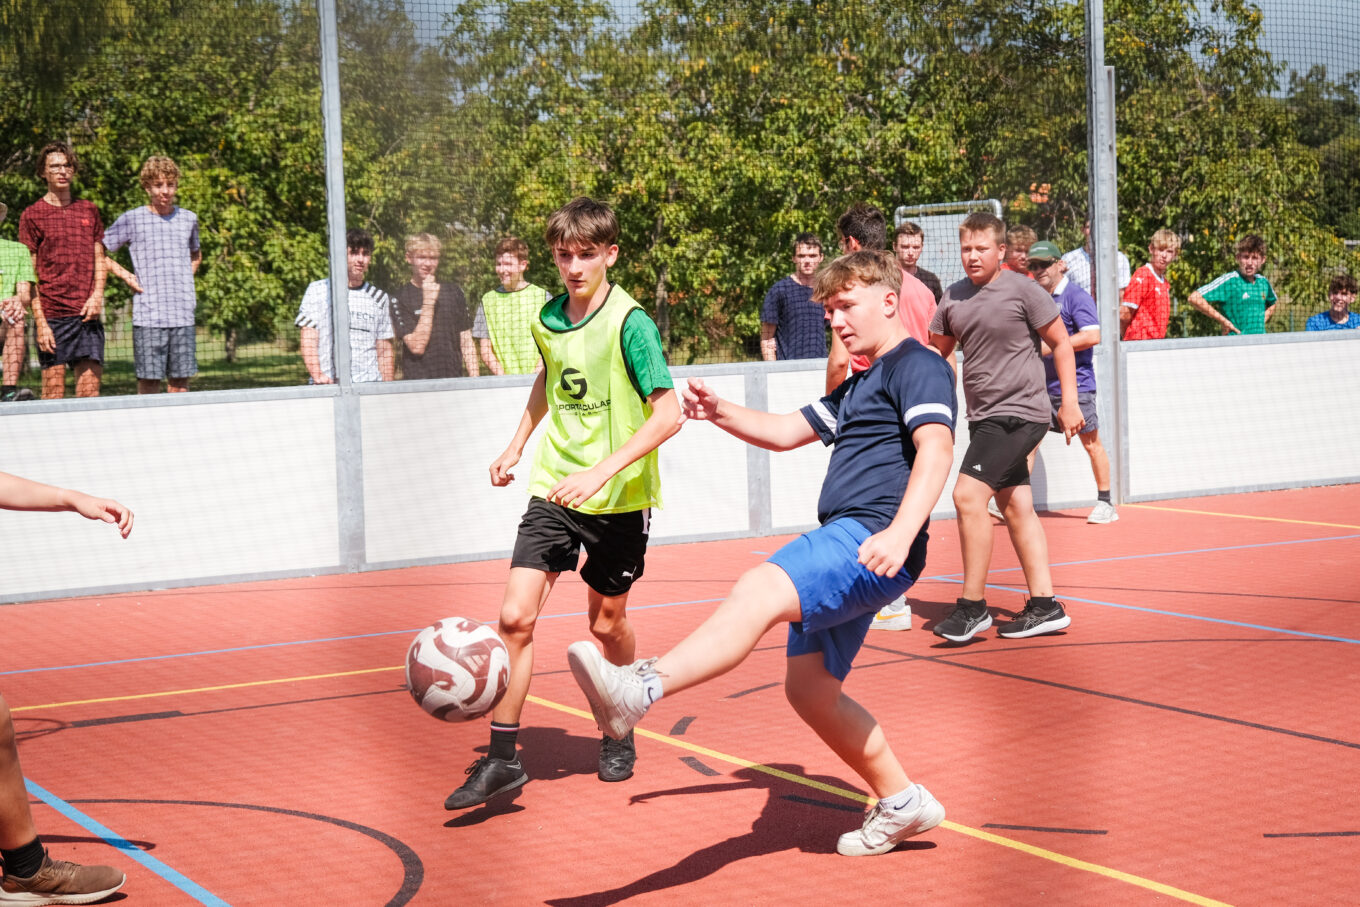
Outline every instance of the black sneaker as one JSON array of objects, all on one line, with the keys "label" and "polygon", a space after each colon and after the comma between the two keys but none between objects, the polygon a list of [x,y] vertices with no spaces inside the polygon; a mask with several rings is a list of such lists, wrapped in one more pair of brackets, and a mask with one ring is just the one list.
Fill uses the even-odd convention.
[{"label": "black sneaker", "polygon": [[508,761],[483,755],[464,771],[470,777],[445,800],[445,808],[449,810],[463,809],[479,805],[496,796],[524,785],[529,779],[519,759]]},{"label": "black sneaker", "polygon": [[934,634],[954,642],[966,642],[976,634],[991,628],[992,618],[984,603],[980,605],[970,605],[960,597],[951,613],[933,627]]},{"label": "black sneaker", "polygon": [[1071,622],[1060,603],[1055,600],[1049,609],[1037,604],[1032,600],[1027,600],[1024,608],[1017,618],[1000,626],[997,635],[1007,638],[1023,638],[1053,632],[1067,628]]},{"label": "black sneaker", "polygon": [[35,396],[32,390],[24,387],[20,387],[13,391],[6,392],[0,395],[0,402],[16,402],[34,400]]},{"label": "black sneaker", "polygon": [[606,735],[603,738],[599,756],[598,776],[602,781],[613,782],[624,781],[633,775],[636,756],[634,733],[630,731],[622,741]]}]

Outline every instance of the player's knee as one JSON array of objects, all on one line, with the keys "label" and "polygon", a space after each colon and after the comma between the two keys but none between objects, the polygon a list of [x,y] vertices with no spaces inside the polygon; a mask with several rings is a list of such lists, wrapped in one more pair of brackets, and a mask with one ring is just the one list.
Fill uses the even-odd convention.
[{"label": "player's knee", "polygon": [[531,637],[536,623],[538,609],[524,608],[511,603],[506,603],[502,608],[499,620],[498,632],[503,638],[510,637],[521,640]]},{"label": "player's knee", "polygon": [[602,643],[608,643],[621,640],[627,636],[628,630],[627,617],[622,612],[614,613],[601,611],[591,623],[590,630],[593,636]]}]

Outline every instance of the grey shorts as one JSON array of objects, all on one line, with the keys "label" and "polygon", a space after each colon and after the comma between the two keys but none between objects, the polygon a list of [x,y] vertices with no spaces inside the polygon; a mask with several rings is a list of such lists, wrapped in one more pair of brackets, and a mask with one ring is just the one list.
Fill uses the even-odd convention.
[{"label": "grey shorts", "polygon": [[[1079,392],[1077,396],[1080,411],[1085,423],[1080,433],[1082,435],[1097,431],[1099,427],[1095,392]],[[1061,397],[1049,395],[1052,414],[1049,432],[1061,432],[1057,419],[1057,414],[1061,404]]]},{"label": "grey shorts", "polygon": [[151,327],[133,326],[134,361],[136,377],[145,380],[180,379],[192,377],[197,374],[195,327],[191,325],[179,327]]}]

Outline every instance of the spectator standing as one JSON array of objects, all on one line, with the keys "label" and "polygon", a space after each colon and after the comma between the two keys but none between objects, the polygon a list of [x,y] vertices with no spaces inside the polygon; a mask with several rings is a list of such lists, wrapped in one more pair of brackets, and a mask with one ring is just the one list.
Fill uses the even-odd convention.
[{"label": "spectator standing", "polygon": [[1235,248],[1236,270],[1226,272],[1211,282],[1192,292],[1187,299],[1189,303],[1211,319],[1220,323],[1222,334],[1263,334],[1276,306],[1277,298],[1267,278],[1260,274],[1268,249],[1263,238],[1255,234],[1248,234],[1238,241]]},{"label": "spectator standing", "polygon": [[1031,247],[1038,239],[1036,232],[1030,227],[1023,225],[1016,225],[1009,228],[1006,233],[1006,257],[1002,264],[1003,269],[1017,273],[1027,277],[1032,277],[1029,267],[1029,251]]},{"label": "spectator standing", "polygon": [[926,285],[938,303],[942,295],[943,289],[938,276],[917,264],[923,252],[924,242],[923,229],[913,221],[905,221],[896,228],[894,235],[893,250],[902,269]]},{"label": "spectator standing", "polygon": [[993,624],[984,596],[993,540],[993,525],[987,514],[987,500],[994,494],[1005,514],[1007,530],[1025,576],[1029,597],[1020,616],[999,628],[1001,637],[1021,638],[1062,630],[1071,620],[1054,595],[1044,530],[1034,510],[1026,457],[1044,437],[1053,416],[1045,388],[1045,372],[1039,352],[1041,339],[1052,350],[1062,396],[1056,417],[1068,441],[1084,427],[1077,399],[1074,355],[1053,298],[1035,282],[1000,268],[1005,252],[1005,225],[992,214],[976,213],[967,217],[959,227],[961,260],[966,277],[947,288],[931,325],[931,343],[950,362],[957,343],[964,350],[963,381],[971,437],[953,491],[964,571],[962,594],[952,612],[934,627],[935,634],[956,642],[964,642]]},{"label": "spectator standing", "polygon": [[1163,339],[1166,335],[1170,314],[1169,286],[1166,276],[1169,265],[1177,256],[1180,248],[1180,237],[1170,229],[1160,229],[1152,235],[1148,248],[1150,260],[1135,272],[1123,295],[1119,312],[1121,340],[1142,340]]},{"label": "spectator standing", "polygon": [[[1065,254],[1061,258],[1068,277],[1073,280],[1089,294],[1095,297],[1093,260],[1091,254],[1091,227],[1089,217],[1083,224],[1084,245]],[[1121,251],[1116,252],[1116,289],[1121,295],[1131,280],[1131,267],[1127,256]]]},{"label": "spectator standing", "polygon": [[[391,302],[388,295],[365,280],[374,247],[373,238],[365,229],[351,229],[346,233],[350,355],[352,381],[356,383],[393,380],[394,374],[393,332],[389,311]],[[336,383],[334,333],[329,283],[329,277],[310,283],[304,294],[296,321],[301,330],[300,352],[309,373],[309,384],[331,384]]]},{"label": "spectator standing", "polygon": [[[30,389],[17,387],[22,370],[26,349],[24,318],[26,310],[31,306],[33,285],[36,281],[31,253],[22,243],[0,239],[0,346],[3,365],[3,385],[0,389],[0,402],[33,400],[34,394]],[[0,202],[0,223],[6,218],[8,210],[6,205]]]},{"label": "spectator standing", "polygon": [[[518,237],[508,236],[497,242],[495,266],[499,287],[484,294],[473,322],[472,335],[479,346],[482,358],[493,375],[534,373],[542,367],[540,353],[532,338],[531,326],[550,296],[546,290],[528,282],[524,276],[529,264],[529,251],[527,243]],[[476,376],[475,360],[468,373]]]},{"label": "spectator standing", "polygon": [[812,291],[816,272],[823,259],[822,241],[813,233],[803,232],[794,239],[792,256],[794,271],[774,284],[765,296],[761,311],[761,354],[764,361],[826,358],[828,353],[826,316],[822,306],[812,301]]},{"label": "spectator standing", "polygon": [[[1097,489],[1097,502],[1086,522],[1093,524],[1108,524],[1119,519],[1111,499],[1109,458],[1098,433],[1099,428],[1093,348],[1100,343],[1100,323],[1094,299],[1061,271],[1057,264],[1061,254],[1057,245],[1046,240],[1032,244],[1028,256],[1028,265],[1035,280],[1053,296],[1074,354],[1077,400],[1084,424],[1078,436],[1090,460]],[[1052,415],[1049,431],[1061,431],[1057,416],[1062,401],[1060,381],[1050,347],[1042,341],[1040,351],[1043,356]],[[1027,466],[1032,474],[1037,445],[1029,454]]]},{"label": "spectator standing", "polygon": [[1350,306],[1356,297],[1357,287],[1355,279],[1346,274],[1339,274],[1332,279],[1329,289],[1329,310],[1311,316],[1306,323],[1306,330],[1311,331],[1360,328],[1360,314],[1350,311]]},{"label": "spectator standing", "polygon": [[465,364],[473,377],[477,374],[476,355],[465,297],[461,288],[450,282],[439,283],[437,276],[443,245],[433,234],[422,233],[407,237],[404,247],[406,260],[411,269],[411,279],[398,290],[391,301],[391,319],[394,332],[402,340],[401,369],[403,380],[463,377]]},{"label": "spectator standing", "polygon": [[47,193],[22,212],[18,238],[30,251],[39,286],[32,303],[42,376],[42,398],[57,399],[64,397],[66,366],[72,366],[75,376],[75,391],[78,398],[99,396],[104,355],[103,296],[106,273],[102,218],[93,202],[72,198],[72,186],[79,163],[70,146],[61,141],[47,144],[39,154],[37,175],[46,182]]},{"label": "spectator standing", "polygon": [[128,245],[134,267],[133,326],[134,363],[139,394],[160,393],[163,380],[170,392],[187,392],[190,378],[197,374],[195,323],[196,296],[194,280],[202,259],[197,215],[175,204],[180,172],[172,158],[153,155],[143,165],[139,180],[148,197],[148,204],[121,214],[105,234],[104,247],[111,252]]}]

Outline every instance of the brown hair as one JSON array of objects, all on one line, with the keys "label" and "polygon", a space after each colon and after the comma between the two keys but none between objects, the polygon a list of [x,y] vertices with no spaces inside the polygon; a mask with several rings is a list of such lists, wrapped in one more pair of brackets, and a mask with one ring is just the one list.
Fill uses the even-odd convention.
[{"label": "brown hair", "polygon": [[1331,280],[1329,290],[1329,295],[1340,292],[1347,293],[1354,295],[1357,291],[1357,282],[1351,275],[1344,274],[1338,274]]},{"label": "brown hair", "polygon": [[586,197],[578,197],[560,208],[549,217],[544,234],[544,239],[551,248],[562,246],[614,245],[620,232],[616,215],[607,205]]},{"label": "brown hair", "polygon": [[1264,257],[1267,253],[1267,245],[1265,240],[1260,236],[1256,234],[1249,234],[1242,237],[1235,245],[1235,256],[1245,254],[1259,254]]},{"label": "brown hair", "polygon": [[960,223],[959,230],[960,239],[966,233],[991,232],[995,241],[998,245],[1005,244],[1006,238],[1006,230],[1003,221],[994,215],[986,212],[976,212],[969,215]]},{"label": "brown hair", "polygon": [[153,155],[147,159],[141,170],[139,179],[143,189],[149,190],[152,184],[160,179],[178,183],[181,173],[174,161],[167,156]]},{"label": "brown hair", "polygon": [[893,235],[894,245],[896,242],[897,238],[904,235],[913,236],[923,236],[923,229],[916,223],[912,221],[905,221],[897,226]]},{"label": "brown hair", "polygon": [[885,251],[863,249],[837,258],[817,272],[811,301],[822,303],[855,284],[868,287],[881,286],[896,292],[900,291],[901,271],[896,259],[891,253]]},{"label": "brown hair", "polygon": [[74,173],[80,171],[80,163],[69,143],[57,141],[46,144],[39,153],[37,158],[38,164],[36,172],[39,179],[46,179],[47,159],[51,154],[60,153],[65,156]]},{"label": "brown hair", "polygon": [[518,261],[527,262],[529,258],[529,247],[525,241],[515,236],[505,236],[497,242],[494,252],[497,258],[505,254],[513,254]]},{"label": "brown hair", "polygon": [[1036,232],[1030,227],[1023,225],[1015,225],[1006,230],[1005,241],[1008,247],[1027,249],[1039,240]]},{"label": "brown hair", "polygon": [[844,212],[837,221],[836,228],[840,238],[854,238],[864,250],[878,250],[886,248],[886,218],[881,210],[864,202],[857,202]]}]

